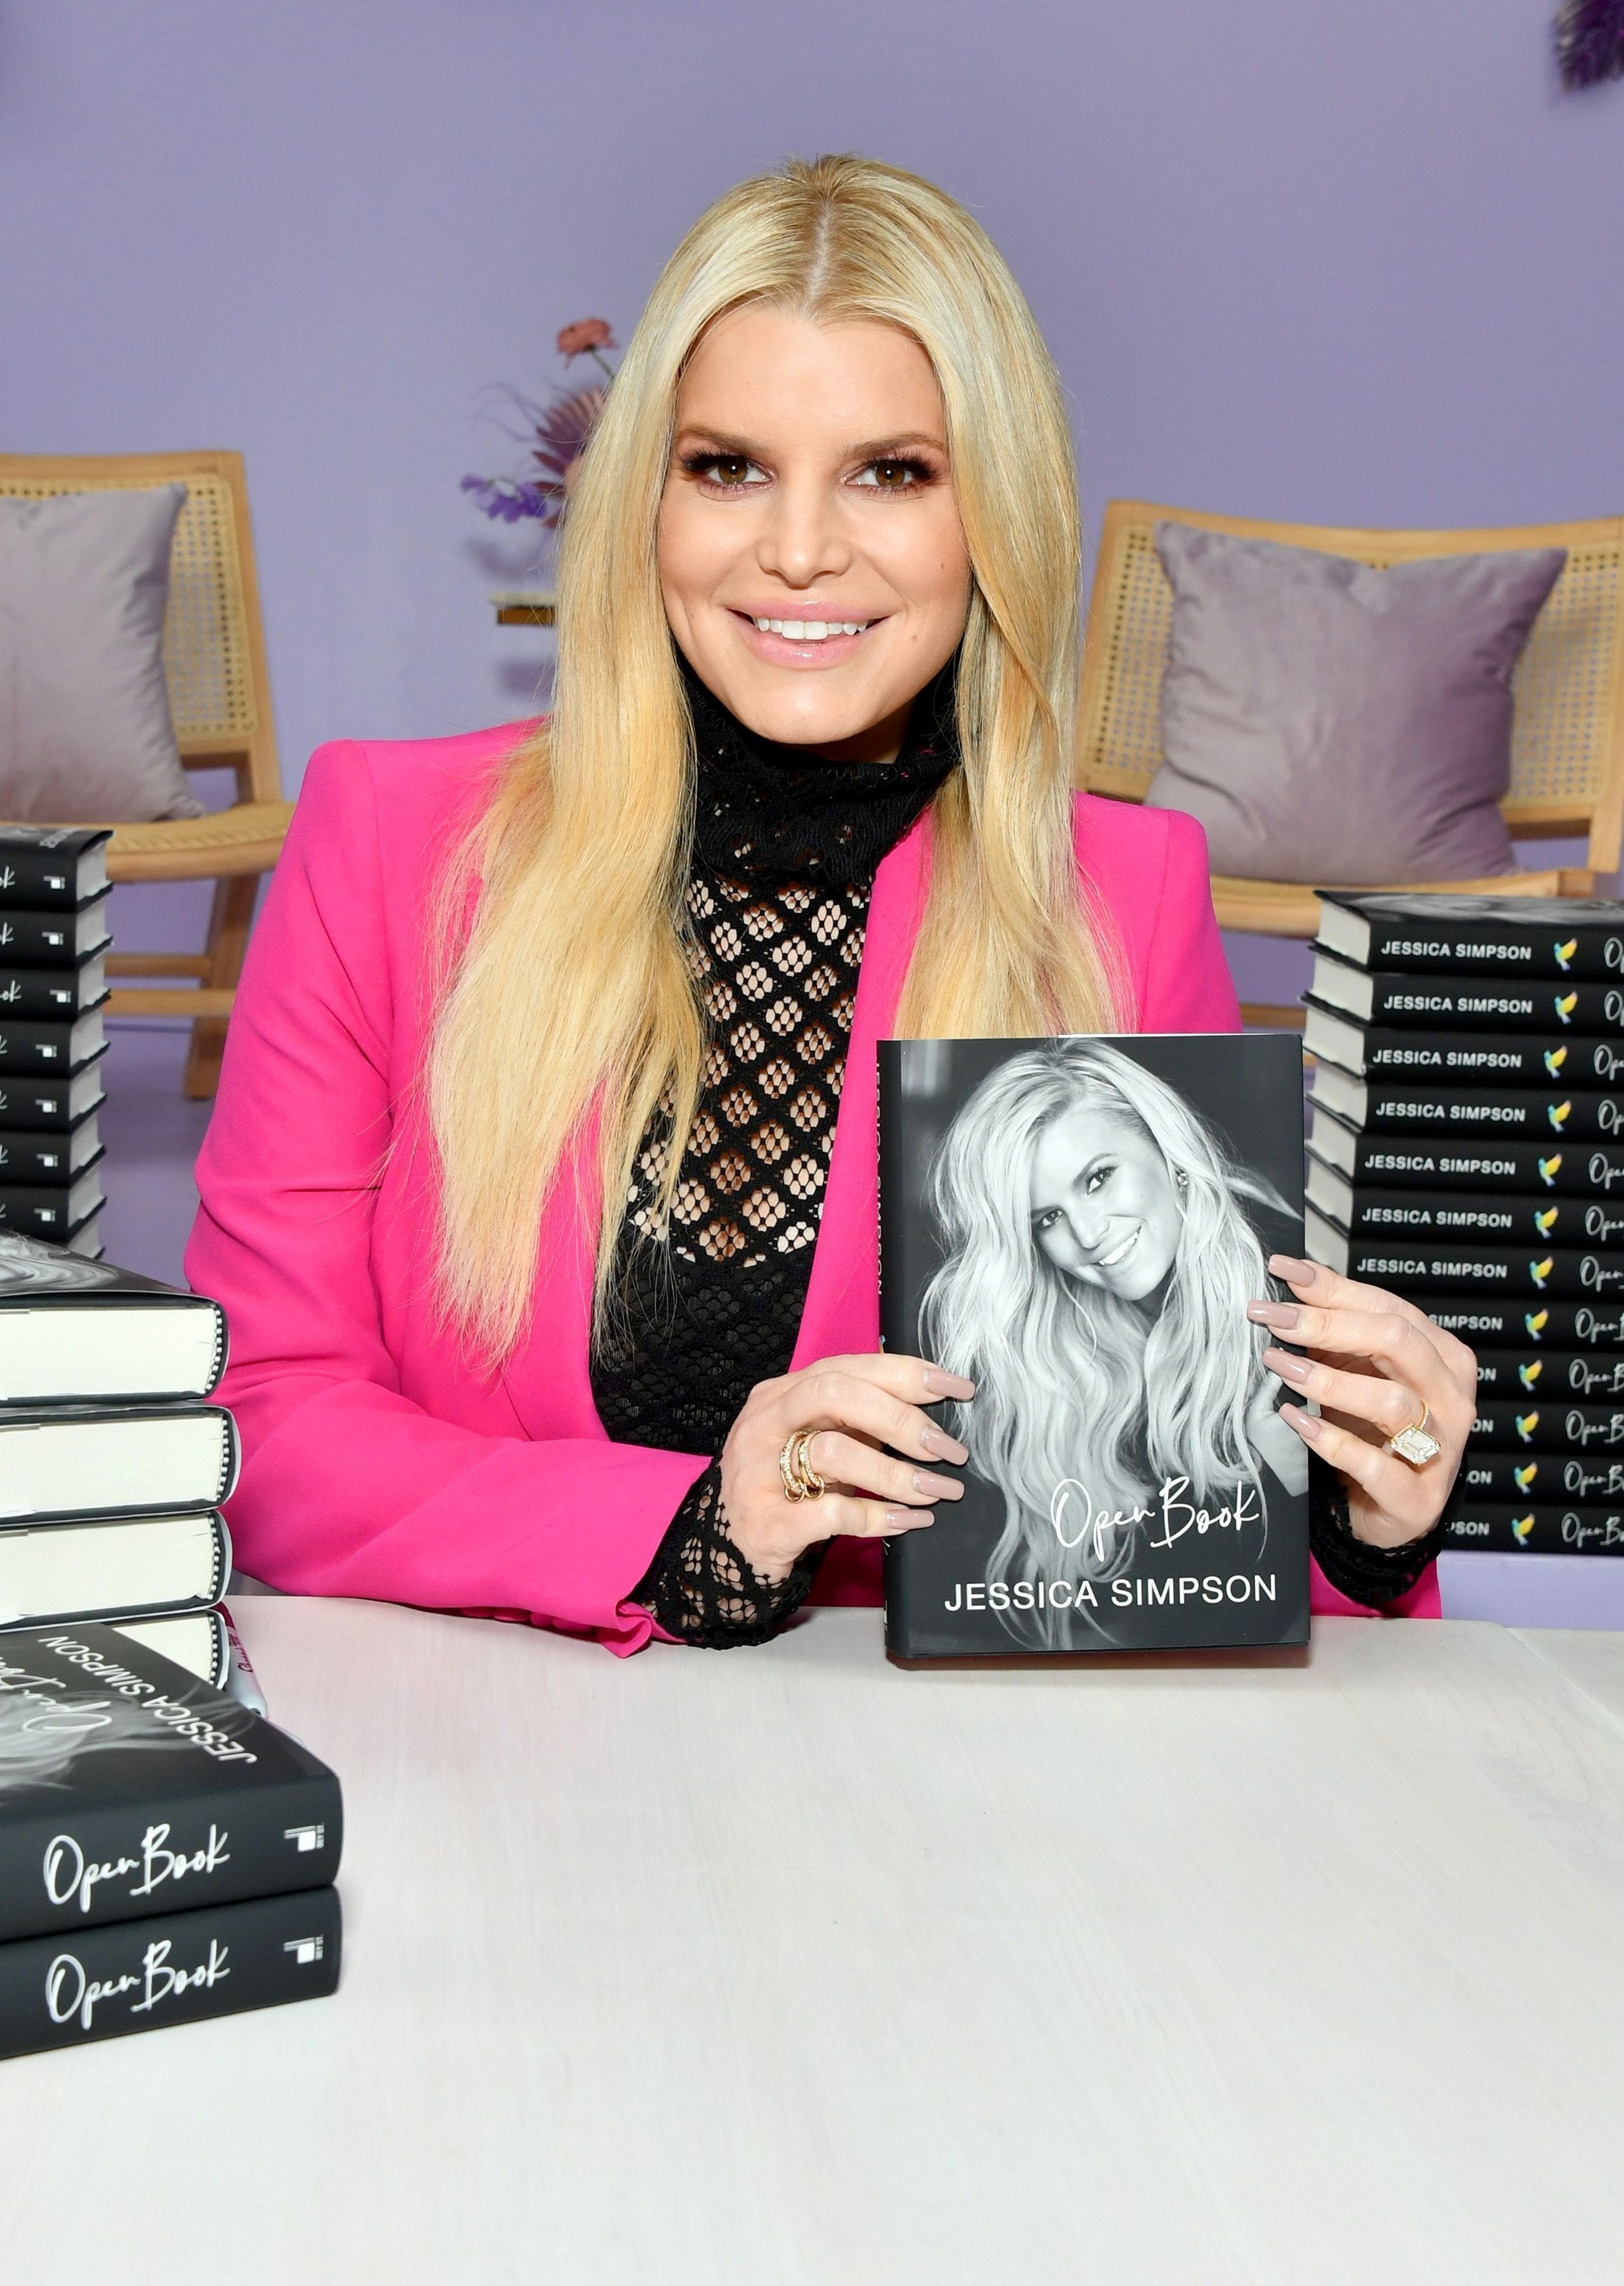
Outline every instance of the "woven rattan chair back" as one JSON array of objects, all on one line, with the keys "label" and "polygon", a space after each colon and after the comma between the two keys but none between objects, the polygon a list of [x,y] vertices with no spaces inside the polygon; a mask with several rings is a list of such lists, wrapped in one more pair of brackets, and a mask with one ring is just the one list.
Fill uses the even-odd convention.
[{"label": "woven rattan chair back", "polygon": [[180,480],[188,489],[173,541],[163,643],[166,674],[179,753],[189,769],[230,768],[235,777],[236,802],[201,818],[117,824],[108,852],[108,871],[115,882],[214,879],[217,892],[203,953],[114,954],[108,965],[113,974],[191,980],[188,985],[114,989],[110,1013],[194,1017],[185,1084],[188,1094],[211,1095],[253,910],[257,877],[275,864],[292,810],[281,795],[242,456],[210,451],[193,453],[52,457],[0,455],[0,497],[35,499],[111,489],[147,489]]},{"label": "woven rattan chair back", "polygon": [[[1118,500],[1107,509],[1090,607],[1079,714],[1079,782],[1097,792],[1141,800],[1161,760],[1159,708],[1171,607],[1171,590],[1154,547],[1154,527],[1163,519],[1347,556],[1380,568],[1427,556],[1558,545],[1568,549],[1568,561],[1533,631],[1516,673],[1510,785],[1502,809],[1516,839],[1586,836],[1590,874],[1617,868],[1624,819],[1624,518],[1515,528],[1447,532],[1360,531],[1227,517]],[[1300,885],[1218,883],[1214,887],[1232,925],[1295,935],[1313,932],[1313,900]],[[1550,886],[1550,875],[1517,877],[1517,886]],[[1570,871],[1559,885],[1566,890],[1587,887]],[[1306,926],[1286,926],[1293,910]]]}]

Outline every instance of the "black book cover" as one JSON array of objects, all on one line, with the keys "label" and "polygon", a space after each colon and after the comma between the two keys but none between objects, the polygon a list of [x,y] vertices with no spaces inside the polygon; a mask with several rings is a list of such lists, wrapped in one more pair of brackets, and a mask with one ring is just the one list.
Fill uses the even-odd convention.
[{"label": "black book cover", "polygon": [[1462,893],[1362,894],[1323,893],[1318,945],[1370,969],[1402,970],[1419,974],[1483,974],[1551,980],[1607,981],[1624,974],[1624,903],[1601,899],[1501,898]]},{"label": "black book cover", "polygon": [[1565,1145],[1494,1140],[1461,1140],[1447,1137],[1372,1137],[1360,1133],[1321,1106],[1314,1106],[1309,1144],[1310,1153],[1361,1187],[1429,1188],[1433,1190],[1624,1197],[1624,1148],[1617,1144]]},{"label": "black book cover", "polygon": [[1603,1454],[1471,1448],[1464,1455],[1458,1476],[1462,1504],[1489,1502],[1526,1506],[1533,1503],[1609,1505],[1624,1505],[1624,1458],[1612,1460]]},{"label": "black book cover", "polygon": [[1352,1185],[1310,1155],[1306,1194],[1309,1202],[1344,1230],[1361,1237],[1409,1235],[1444,1240],[1465,1236],[1501,1244],[1604,1248],[1624,1245],[1624,1200],[1548,1195],[1509,1196],[1468,1191],[1413,1191]]},{"label": "black book cover", "polygon": [[103,951],[112,942],[107,926],[109,887],[75,912],[29,910],[0,905],[0,961],[7,969],[54,970],[71,969],[92,954]]},{"label": "black book cover", "polygon": [[60,1074],[46,1078],[0,1069],[0,1128],[28,1132],[64,1133],[106,1100],[99,1063],[106,1046],[74,1076]]},{"label": "black book cover", "polygon": [[1561,1352],[1529,1344],[1518,1348],[1478,1347],[1476,1352],[1479,1398],[1495,1397],[1523,1400],[1536,1397],[1548,1402],[1565,1398],[1594,1404],[1624,1401],[1624,1358],[1614,1352]]},{"label": "black book cover", "polygon": [[1266,1338],[1245,1319],[1246,1302],[1270,1294],[1266,1254],[1301,1250],[1301,1071],[1294,1037],[1261,1036],[884,1042],[879,1050],[882,1335],[886,1349],[928,1357],[977,1383],[974,1399],[934,1409],[971,1452],[963,1502],[938,1505],[935,1524],[886,1543],[887,1648],[898,1659],[972,1658],[1303,1644],[1309,1629],[1305,1449],[1274,1410],[1280,1390],[1258,1362]]},{"label": "black book cover", "polygon": [[1586,1304],[1525,1300],[1520,1297],[1465,1295],[1446,1289],[1431,1294],[1424,1305],[1433,1320],[1470,1345],[1507,1348],[1533,1344],[1554,1352],[1583,1351],[1603,1368],[1611,1362],[1611,1353],[1624,1348],[1624,1305],[1615,1302],[1599,1307]]},{"label": "black book cover", "polygon": [[1402,1293],[1488,1293],[1554,1299],[1594,1300],[1613,1316],[1624,1290],[1624,1252],[1503,1246],[1462,1238],[1453,1241],[1394,1236],[1350,1236],[1311,1205],[1305,1215],[1305,1237],[1310,1257],[1356,1281],[1393,1287]]},{"label": "black book cover", "polygon": [[329,1883],[337,1872],[343,1841],[342,1801],[336,1777],[297,1740],[133,1639],[99,1623],[0,1633],[0,1940],[67,1930]]},{"label": "black book cover", "polygon": [[1515,1504],[1460,1502],[1448,1527],[1450,1549],[1483,1551],[1624,1556],[1624,1508],[1518,1506]]},{"label": "black book cover", "polygon": [[75,969],[33,970],[0,966],[0,1013],[13,1019],[69,1021],[100,1003],[106,991],[104,956],[96,954]]},{"label": "black book cover", "polygon": [[218,1384],[227,1360],[227,1326],[219,1304],[13,1231],[0,1230],[0,1402],[46,1404],[113,1399],[126,1402],[158,1399],[205,1399]]},{"label": "black book cover", "polygon": [[15,1021],[0,1010],[0,1070],[9,1076],[52,1076],[75,1073],[104,1050],[106,1044],[102,1015],[99,1007],[70,1020]]},{"label": "black book cover", "polygon": [[1518,1033],[1612,1037],[1624,1032],[1624,989],[1611,984],[1462,976],[1419,976],[1405,972],[1363,970],[1324,951],[1315,955],[1309,996],[1311,1002],[1379,1027],[1422,1026],[1456,1030],[1488,1029]]},{"label": "black book cover", "polygon": [[59,1186],[97,1162],[104,1153],[96,1114],[92,1111],[83,1115],[70,1130],[57,1132],[0,1129],[0,1182],[11,1184]]},{"label": "black book cover", "polygon": [[1560,1393],[1551,1401],[1541,1396],[1521,1399],[1484,1399],[1480,1391],[1474,1422],[1468,1439],[1469,1448],[1582,1454],[1604,1460],[1612,1451],[1624,1452],[1624,1403],[1577,1404]]},{"label": "black book cover", "polygon": [[1321,1057],[1360,1077],[1444,1079],[1456,1084],[1545,1089],[1553,1085],[1605,1091],[1624,1081],[1624,1045],[1618,1039],[1565,1037],[1553,1033],[1528,1036],[1486,1031],[1456,1033],[1370,1026],[1308,1005],[1303,1042],[1306,1053]]},{"label": "black book cover", "polygon": [[76,1173],[71,1182],[52,1184],[12,1184],[0,1170],[0,1230],[19,1232],[43,1241],[63,1241],[105,1202],[100,1179],[94,1169],[103,1154],[98,1153],[98,1160]]},{"label": "black book cover", "polygon": [[106,846],[112,837],[111,829],[0,824],[0,907],[72,911],[100,892],[106,882]]},{"label": "black book cover", "polygon": [[327,1996],[337,1990],[343,1923],[337,1891],[329,1886],[0,1944],[0,2058],[84,2045],[91,2041]]},{"label": "black book cover", "polygon": [[1313,1071],[1312,1100],[1358,1131],[1431,1133],[1451,1139],[1503,1137],[1513,1139],[1581,1142],[1624,1139],[1624,1097],[1565,1089],[1543,1091],[1463,1088],[1452,1084],[1358,1078],[1322,1062]]}]

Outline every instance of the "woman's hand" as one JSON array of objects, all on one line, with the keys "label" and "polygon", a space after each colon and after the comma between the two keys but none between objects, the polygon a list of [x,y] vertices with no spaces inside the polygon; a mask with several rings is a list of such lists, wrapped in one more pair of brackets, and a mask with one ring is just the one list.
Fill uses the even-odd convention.
[{"label": "woman's hand", "polygon": [[[729,1535],[760,1577],[775,1582],[785,1577],[805,1548],[839,1533],[871,1538],[889,1536],[934,1522],[931,1502],[962,1498],[962,1482],[920,1469],[917,1460],[965,1462],[968,1452],[920,1408],[947,1398],[968,1400],[975,1384],[912,1356],[875,1353],[833,1357],[755,1387],[732,1424],[721,1456],[722,1507]],[[806,1455],[808,1465],[829,1486],[823,1496],[792,1502],[785,1494],[779,1458],[789,1438],[802,1431],[816,1431]]]},{"label": "woman's hand", "polygon": [[[1278,1416],[1338,1471],[1347,1490],[1350,1525],[1357,1536],[1376,1547],[1396,1548],[1425,1533],[1437,1521],[1449,1495],[1476,1410],[1477,1371],[1474,1352],[1411,1304],[1382,1289],[1349,1281],[1326,1267],[1274,1255],[1267,1266],[1299,1298],[1292,1303],[1257,1302],[1249,1305],[1249,1318],[1311,1352],[1305,1360],[1274,1347],[1265,1352],[1262,1362],[1297,1394],[1321,1405],[1318,1419],[1295,1405],[1281,1406]],[[1429,1431],[1443,1448],[1435,1459],[1417,1469],[1384,1448],[1387,1439],[1421,1421],[1425,1408]]]}]

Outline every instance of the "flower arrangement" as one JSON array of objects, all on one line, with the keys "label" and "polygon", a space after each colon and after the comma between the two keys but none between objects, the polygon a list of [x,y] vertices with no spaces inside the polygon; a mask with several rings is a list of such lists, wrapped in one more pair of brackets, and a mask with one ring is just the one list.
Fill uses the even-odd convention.
[{"label": "flower arrangement", "polygon": [[465,476],[461,485],[488,516],[510,524],[527,518],[538,520],[546,530],[557,528],[579,461],[603,405],[615,372],[604,353],[619,349],[607,320],[589,317],[566,325],[556,336],[556,351],[568,366],[579,357],[590,357],[605,377],[572,390],[556,390],[549,401],[539,405],[514,391],[508,393],[529,427],[536,473],[517,478]]},{"label": "flower arrangement", "polygon": [[1624,0],[1566,0],[1557,19],[1555,32],[1558,73],[1565,87],[1573,91],[1624,75]]}]

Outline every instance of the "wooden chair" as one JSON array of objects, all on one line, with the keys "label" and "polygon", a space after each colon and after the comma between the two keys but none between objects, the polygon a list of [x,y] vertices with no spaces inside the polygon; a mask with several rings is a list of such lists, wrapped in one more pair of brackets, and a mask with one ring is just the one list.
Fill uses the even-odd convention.
[{"label": "wooden chair", "polygon": [[[1624,517],[1528,527],[1445,532],[1365,531],[1231,517],[1118,500],[1106,509],[1088,617],[1079,709],[1079,783],[1097,793],[1141,800],[1161,761],[1159,708],[1172,595],[1154,547],[1154,525],[1163,519],[1351,556],[1378,568],[1424,556],[1556,546],[1568,549],[1567,564],[1541,613],[1515,674],[1510,789],[1501,807],[1513,839],[1588,837],[1587,864],[1461,884],[1368,882],[1367,887],[1465,887],[1503,895],[1589,895],[1598,875],[1619,868],[1624,806]],[[1226,929],[1306,940],[1318,931],[1318,900],[1310,885],[1213,877],[1218,920]],[[1301,1008],[1248,1006],[1249,1021],[1300,1027]]]},{"label": "wooden chair", "polygon": [[0,456],[0,496],[43,498],[72,492],[151,488],[180,479],[188,489],[173,543],[163,652],[180,758],[190,770],[229,766],[236,778],[234,804],[195,819],[117,824],[108,848],[108,873],[115,882],[213,879],[217,885],[203,952],[113,953],[107,966],[113,975],[193,980],[185,985],[115,987],[107,1007],[112,1015],[184,1016],[193,1020],[184,1085],[187,1095],[204,1099],[216,1093],[225,1034],[253,915],[258,878],[275,865],[292,812],[280,782],[242,456],[230,451],[102,457]]}]

